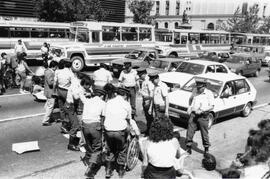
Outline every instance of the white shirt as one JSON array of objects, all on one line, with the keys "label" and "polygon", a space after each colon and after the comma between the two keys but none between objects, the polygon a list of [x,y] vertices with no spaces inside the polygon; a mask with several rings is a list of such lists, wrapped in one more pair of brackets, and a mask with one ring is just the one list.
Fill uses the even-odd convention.
[{"label": "white shirt", "polygon": [[74,78],[74,74],[67,68],[63,68],[65,69],[56,70],[55,73],[54,81],[58,83],[58,87],[63,88],[68,90],[69,86],[70,88],[71,82]]},{"label": "white shirt", "polygon": [[198,111],[199,109],[203,111],[204,112],[205,112],[212,108],[214,104],[214,96],[212,92],[213,91],[211,91],[207,89],[205,89],[204,92],[194,97],[191,105],[192,111]]},{"label": "white shirt", "polygon": [[103,87],[104,86],[108,83],[112,81],[113,79],[111,74],[110,71],[107,70],[103,68],[99,68],[101,69],[95,71],[93,75],[95,83],[94,81],[94,85]]},{"label": "white shirt", "polygon": [[164,82],[160,81],[159,82],[157,86],[154,86],[153,93],[153,100],[155,105],[165,106],[165,97],[169,96],[168,95],[168,88],[166,84]]},{"label": "white shirt", "polygon": [[44,54],[48,53],[48,48],[44,46],[42,46],[41,49],[41,53]]},{"label": "white shirt", "polygon": [[269,171],[269,168],[267,164],[262,164],[264,163],[260,164],[259,164],[252,166],[244,168],[241,174],[241,179],[257,179],[255,178],[261,179],[265,179],[263,178],[262,178],[266,173],[267,172]]},{"label": "white shirt", "polygon": [[81,98],[82,101],[84,105],[82,117],[83,122],[88,123],[96,122],[100,122],[101,115],[102,115],[105,109],[106,104],[100,97],[96,96],[92,98]]},{"label": "white shirt", "polygon": [[119,131],[123,130],[127,128],[127,123],[126,119],[131,119],[131,106],[129,102],[123,99],[123,97],[118,95],[114,98],[108,101],[105,108],[104,114],[105,118],[104,125],[106,130],[111,131]]},{"label": "white shirt", "polygon": [[119,81],[123,83],[122,84],[126,87],[134,87],[136,86],[136,82],[139,78],[137,74],[137,71],[133,69],[131,69],[131,70],[128,74],[124,69],[121,73],[119,77]]},{"label": "white shirt", "polygon": [[26,52],[26,49],[23,43],[21,44],[16,44],[14,48],[15,53],[19,53],[17,52],[23,53],[21,52]]},{"label": "white shirt", "polygon": [[149,80],[149,76],[148,75],[144,78],[146,79],[142,82],[141,91],[140,89],[140,94],[144,97],[150,97],[152,92],[154,88],[154,87],[153,83]]},{"label": "white shirt", "polygon": [[84,90],[85,91],[83,87],[80,85],[80,81],[79,79],[74,77],[69,88],[68,87],[67,97],[66,101],[69,103],[74,103],[74,99],[79,99],[81,94],[84,94]]}]

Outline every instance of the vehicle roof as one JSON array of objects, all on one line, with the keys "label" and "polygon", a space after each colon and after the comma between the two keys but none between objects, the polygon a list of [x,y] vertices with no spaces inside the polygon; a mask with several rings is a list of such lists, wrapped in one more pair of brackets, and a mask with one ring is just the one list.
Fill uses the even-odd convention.
[{"label": "vehicle roof", "polygon": [[235,56],[248,57],[253,57],[253,55],[249,53],[236,53],[231,56]]},{"label": "vehicle roof", "polygon": [[156,60],[163,61],[176,62],[183,61],[187,61],[183,58],[160,58]]},{"label": "vehicle roof", "polygon": [[265,46],[259,45],[245,44],[247,45],[240,45],[237,47],[263,47]]},{"label": "vehicle roof", "polygon": [[206,51],[209,53],[213,52],[220,53],[229,53],[229,51],[216,51],[210,50],[212,51]]},{"label": "vehicle roof", "polygon": [[138,47],[140,48],[137,48],[131,51],[156,51],[156,49],[154,48],[147,47],[149,48],[145,47],[147,48]]},{"label": "vehicle roof", "polygon": [[207,59],[200,58],[199,60],[195,59],[197,60],[193,60],[185,61],[185,62],[198,64],[205,65],[219,65],[222,63],[211,61],[210,61]]},{"label": "vehicle roof", "polygon": [[235,80],[241,79],[245,79],[245,77],[238,75],[234,73],[204,73],[206,74],[201,74],[194,77],[204,78],[220,81],[225,82]]}]

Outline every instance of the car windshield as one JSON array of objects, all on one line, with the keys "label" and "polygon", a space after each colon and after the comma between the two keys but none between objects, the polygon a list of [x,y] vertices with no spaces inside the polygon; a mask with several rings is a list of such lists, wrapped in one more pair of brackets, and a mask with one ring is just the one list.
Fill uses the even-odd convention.
[{"label": "car windshield", "polygon": [[160,68],[164,69],[168,67],[169,63],[168,61],[156,60],[155,60],[151,63],[150,68]]},{"label": "car windshield", "polygon": [[144,51],[135,50],[133,51],[126,56],[126,58],[135,59],[139,59],[140,60],[144,59],[145,55],[146,56],[147,53],[148,52]]},{"label": "car windshield", "polygon": [[[209,82],[207,86],[207,89],[211,90],[214,94],[215,98],[216,97],[218,96],[223,84],[223,82],[221,81],[209,79],[203,78],[199,78],[202,79],[207,80]],[[185,84],[181,89],[187,91],[192,92],[195,88],[196,87],[195,78],[193,78]]]},{"label": "car windshield", "polygon": [[202,74],[204,70],[205,66],[200,64],[198,64],[187,62],[182,62],[176,70],[176,72],[181,72],[195,75],[200,74]]}]

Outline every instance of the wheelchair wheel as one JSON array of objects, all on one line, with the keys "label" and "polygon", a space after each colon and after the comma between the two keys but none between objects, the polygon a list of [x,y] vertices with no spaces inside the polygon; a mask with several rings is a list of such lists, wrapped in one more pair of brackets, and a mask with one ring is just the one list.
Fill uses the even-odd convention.
[{"label": "wheelchair wheel", "polygon": [[138,139],[134,137],[134,139],[133,137],[129,143],[127,154],[126,163],[126,169],[127,171],[131,171],[136,165],[139,159],[139,154],[140,150],[139,146]]}]

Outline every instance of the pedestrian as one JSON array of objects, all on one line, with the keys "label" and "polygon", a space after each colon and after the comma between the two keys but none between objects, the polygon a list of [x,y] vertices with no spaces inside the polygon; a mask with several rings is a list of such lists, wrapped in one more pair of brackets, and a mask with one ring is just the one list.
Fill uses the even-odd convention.
[{"label": "pedestrian", "polygon": [[108,153],[106,156],[106,162],[105,166],[106,172],[106,178],[111,178],[115,166],[118,170],[119,178],[123,178],[125,172],[125,168],[127,151],[128,146],[127,145],[128,128],[129,122],[132,118],[131,116],[132,112],[131,105],[127,100],[129,96],[129,89],[119,87],[116,91],[117,92],[117,96],[107,101],[104,114],[105,120],[104,118],[105,137],[108,147]]},{"label": "pedestrian", "polygon": [[51,62],[48,69],[47,67],[45,71],[44,88],[44,94],[47,99],[44,107],[45,109],[45,113],[44,118],[42,122],[42,125],[45,126],[51,125],[50,120],[51,122],[51,117],[55,104],[55,98],[51,95],[53,95],[53,91],[54,77],[55,72],[57,68],[58,63],[54,61],[52,64]]},{"label": "pedestrian", "polygon": [[6,91],[7,86],[6,88],[5,78],[5,73],[8,67],[8,62],[7,55],[4,51],[1,55],[0,64],[0,95],[3,95]]},{"label": "pedestrian", "polygon": [[113,79],[112,76],[111,72],[107,70],[107,68],[106,64],[102,63],[100,64],[100,68],[93,73],[94,85],[95,90],[96,88],[103,89],[103,88],[107,83],[111,83]]},{"label": "pedestrian", "polygon": [[151,124],[153,120],[153,117],[150,113],[149,115],[149,111],[151,104],[151,95],[154,88],[154,87],[153,83],[149,80],[149,77],[145,68],[142,68],[137,70],[138,71],[138,75],[141,81],[142,81],[139,93],[142,97],[142,104],[145,117],[147,123],[147,127],[146,134],[148,135]]},{"label": "pedestrian", "polygon": [[67,62],[64,60],[60,60],[58,67],[58,70],[56,70],[54,80],[54,89],[55,93],[57,91],[58,100],[58,104],[60,109],[60,117],[62,122],[62,126],[61,129],[63,133],[68,133],[70,126],[70,122],[67,115],[67,111],[65,107],[66,97],[67,99],[67,93],[72,81],[73,81],[74,77],[74,74],[70,71],[68,62]]},{"label": "pedestrian", "polygon": [[84,105],[83,113],[82,118],[82,129],[83,135],[85,139],[86,144],[85,146],[86,152],[84,158],[82,159],[88,166],[88,167],[85,173],[85,176],[90,179],[93,179],[97,172],[100,168],[102,165],[102,126],[103,118],[104,120],[103,114],[106,104],[104,100],[106,95],[106,91],[99,89],[95,89],[94,92],[94,97],[90,98],[83,96],[85,95],[80,95],[80,98]]},{"label": "pedestrian", "polygon": [[26,48],[24,44],[21,39],[19,39],[17,44],[15,44],[14,49],[15,55],[19,56],[20,54],[25,53],[27,52]]},{"label": "pedestrian", "polygon": [[204,148],[205,153],[208,153],[210,144],[209,140],[208,131],[212,122],[211,120],[210,122],[208,117],[210,112],[214,107],[214,95],[212,91],[208,89],[207,88],[207,84],[208,82],[206,80],[197,78],[196,81],[196,86],[194,95],[191,100],[191,104],[189,109],[190,117],[188,123],[188,125],[186,139],[187,152],[191,155],[191,150],[193,139],[193,137],[197,129],[199,129],[201,133],[202,139],[202,141]]},{"label": "pedestrian", "polygon": [[175,165],[176,159],[180,157],[186,153],[180,146],[178,141],[175,137],[174,139],[173,125],[170,120],[164,118],[164,116],[152,122],[151,127],[149,131],[149,135],[148,139],[144,141],[143,146],[143,152],[142,150],[143,155],[142,170],[143,178],[148,179],[172,179],[176,178],[176,171],[174,167]]},{"label": "pedestrian", "polygon": [[168,93],[168,86],[163,82],[159,79],[159,77],[158,73],[151,73],[149,74],[150,80],[154,85],[154,87],[152,91],[152,96],[151,94],[152,100],[150,110],[150,114],[151,114],[157,118],[166,115],[164,116],[169,117],[168,110],[169,106]]},{"label": "pedestrian", "polygon": [[22,94],[29,93],[28,91],[24,90],[25,82],[26,84],[27,73],[31,73],[33,76],[34,74],[25,61],[25,53],[20,53],[22,54],[18,55],[18,64],[16,68],[16,74],[19,76],[20,80],[20,93]]},{"label": "pedestrian", "polygon": [[44,42],[41,48],[41,52],[42,58],[46,63],[48,60],[48,55],[49,51],[48,44],[45,42]]},{"label": "pedestrian", "polygon": [[135,115],[136,117],[136,90],[139,89],[139,78],[135,69],[132,69],[132,63],[130,62],[124,62],[124,70],[120,73],[119,80],[120,84],[121,82],[121,86],[129,90],[130,96],[130,103],[132,108],[132,112],[133,120]]}]

